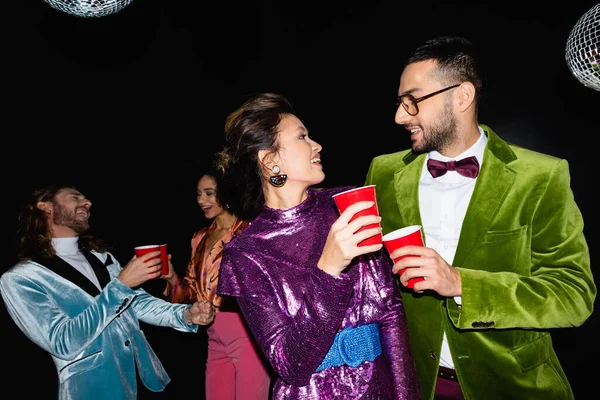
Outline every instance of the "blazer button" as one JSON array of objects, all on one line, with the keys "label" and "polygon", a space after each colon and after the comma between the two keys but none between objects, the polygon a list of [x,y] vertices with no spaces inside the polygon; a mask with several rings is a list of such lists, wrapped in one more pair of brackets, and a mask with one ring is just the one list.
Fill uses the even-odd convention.
[{"label": "blazer button", "polygon": [[127,340],[124,342],[125,346],[129,346],[130,345],[130,341],[128,340]]},{"label": "blazer button", "polygon": [[437,357],[436,353],[432,351],[430,353],[430,358],[435,360]]}]

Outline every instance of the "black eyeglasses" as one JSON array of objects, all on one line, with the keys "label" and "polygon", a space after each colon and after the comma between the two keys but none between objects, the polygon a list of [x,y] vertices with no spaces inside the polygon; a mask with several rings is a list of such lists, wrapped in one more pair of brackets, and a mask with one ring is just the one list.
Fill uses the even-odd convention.
[{"label": "black eyeglasses", "polygon": [[401,104],[405,110],[409,115],[413,116],[417,115],[419,111],[417,103],[418,103],[436,95],[444,92],[453,88],[460,86],[460,84],[456,84],[451,86],[450,86],[432,93],[416,98],[410,94],[406,94],[401,96],[398,96],[396,105],[398,108]]}]

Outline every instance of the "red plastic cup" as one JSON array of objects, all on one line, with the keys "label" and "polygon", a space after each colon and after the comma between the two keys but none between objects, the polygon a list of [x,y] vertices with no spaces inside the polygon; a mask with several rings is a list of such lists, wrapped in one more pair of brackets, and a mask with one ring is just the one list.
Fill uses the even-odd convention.
[{"label": "red plastic cup", "polygon": [[[361,216],[372,215],[379,215],[376,199],[375,185],[367,185],[338,193],[332,196],[334,199],[340,213],[344,212],[346,208],[355,203],[362,201],[372,201],[376,204],[369,208],[358,212],[351,218],[350,222]],[[379,233],[360,242],[357,246],[368,246],[382,243],[382,234]],[[357,232],[367,229],[375,228],[380,226],[379,222],[362,226]]]},{"label": "red plastic cup", "polygon": [[161,244],[160,247],[161,254],[160,255],[162,266],[161,275],[163,276],[167,275],[169,271],[168,258],[167,244]]},{"label": "red plastic cup", "polygon": [[[150,258],[146,262],[153,259],[162,257],[162,250],[160,245],[147,245],[143,246],[139,246],[134,248],[136,257],[140,257],[148,253],[157,251],[161,250],[161,254],[155,257]],[[164,261],[163,263],[163,271],[164,269]],[[165,254],[166,252],[166,246],[165,248]],[[167,271],[168,273],[168,268]]]},{"label": "red plastic cup", "polygon": [[[424,242],[420,225],[413,225],[398,229],[384,235],[382,239],[384,245],[390,254],[397,249],[408,245],[419,246],[424,246]],[[415,283],[425,280],[423,277],[416,277],[408,280],[407,287],[412,289]],[[402,256],[394,259],[394,264],[403,258],[411,256]],[[407,270],[405,269],[399,271],[400,276]]]}]

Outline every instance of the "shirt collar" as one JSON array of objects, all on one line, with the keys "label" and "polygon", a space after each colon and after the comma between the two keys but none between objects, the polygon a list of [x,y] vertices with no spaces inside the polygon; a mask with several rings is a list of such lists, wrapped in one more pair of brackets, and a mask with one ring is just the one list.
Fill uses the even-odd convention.
[{"label": "shirt collar", "polygon": [[66,238],[52,238],[52,243],[57,255],[62,256],[66,256],[75,255],[79,252],[78,241],[79,237],[70,237]]}]

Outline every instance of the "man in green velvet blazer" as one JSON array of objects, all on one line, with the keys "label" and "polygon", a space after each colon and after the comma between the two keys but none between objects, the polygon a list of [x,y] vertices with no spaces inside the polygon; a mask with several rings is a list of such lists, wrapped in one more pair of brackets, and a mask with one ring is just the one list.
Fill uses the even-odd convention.
[{"label": "man in green velvet blazer", "polygon": [[[569,166],[566,160],[528,150],[504,141],[488,127],[478,123],[477,114],[482,82],[471,43],[462,38],[441,37],[428,41],[410,56],[401,77],[396,122],[409,131],[413,144],[411,149],[375,157],[370,165],[365,184],[375,184],[384,234],[407,225],[422,225],[426,247],[408,246],[394,251],[390,256],[414,255],[394,263],[393,272],[405,271],[399,278],[423,400],[445,392],[455,399],[573,399],[573,392],[552,346],[550,329],[581,326],[592,313],[596,289],[591,271],[589,250],[583,232],[583,219],[570,186]],[[449,161],[457,167],[462,159],[471,159],[467,172],[455,170],[440,172],[430,160]],[[407,280],[416,277],[425,277],[412,288],[406,288]],[[458,379],[448,379],[448,372]]]}]

